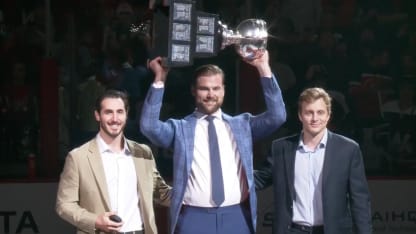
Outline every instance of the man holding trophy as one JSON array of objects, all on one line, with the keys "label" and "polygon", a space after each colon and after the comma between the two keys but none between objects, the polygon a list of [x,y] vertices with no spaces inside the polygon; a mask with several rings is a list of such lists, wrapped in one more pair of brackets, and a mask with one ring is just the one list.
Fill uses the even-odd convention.
[{"label": "man holding trophy", "polygon": [[[153,72],[155,76],[143,104],[140,122],[141,132],[156,146],[172,150],[173,154],[173,186],[170,209],[169,234],[255,234],[257,214],[257,201],[253,175],[253,142],[269,136],[285,122],[286,118],[285,106],[280,88],[269,64],[269,55],[266,49],[267,35],[266,23],[259,19],[248,19],[239,24],[235,32],[221,23],[215,15],[202,12],[196,12],[192,1],[180,0],[173,0],[170,5],[169,22],[169,30],[159,30],[153,33],[159,35],[153,40],[159,48],[166,44],[167,53],[162,53],[148,62],[148,66]],[[267,110],[257,115],[246,112],[232,117],[221,110],[225,94],[225,75],[222,69],[213,64],[203,65],[195,70],[191,83],[191,90],[195,103],[195,111],[182,119],[169,118],[165,121],[159,120],[169,67],[192,66],[193,58],[215,56],[218,51],[230,45],[234,46],[243,61],[256,68],[260,77],[252,77],[260,80]],[[162,31],[169,34],[162,36]],[[162,40],[169,40],[165,44]]]},{"label": "man holding trophy", "polygon": [[254,42],[258,42],[258,38],[245,37],[237,41],[236,48],[244,61],[257,69],[261,77],[252,77],[260,80],[263,90],[267,110],[261,114],[255,115],[244,113],[234,116],[222,112],[221,108],[225,94],[225,80],[223,71],[217,66],[212,64],[204,65],[196,69],[191,86],[191,90],[195,103],[195,111],[182,119],[169,119],[165,121],[160,121],[160,114],[167,76],[169,68],[163,65],[161,56],[149,61],[148,65],[155,75],[154,81],[149,90],[143,105],[140,126],[142,133],[156,146],[173,150],[173,190],[170,209],[170,233],[189,234],[250,234],[255,233],[256,225],[256,195],[253,178],[253,142],[268,136],[284,123],[286,119],[285,105],[283,101],[281,91],[270,67],[268,51]]}]

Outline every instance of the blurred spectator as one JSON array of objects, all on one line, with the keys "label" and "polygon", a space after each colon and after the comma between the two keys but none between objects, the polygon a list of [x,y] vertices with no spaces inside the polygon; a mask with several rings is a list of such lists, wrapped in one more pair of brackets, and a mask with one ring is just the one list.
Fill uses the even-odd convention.
[{"label": "blurred spectator", "polygon": [[383,76],[375,74],[363,74],[361,81],[356,83],[354,82],[350,83],[350,87],[348,92],[349,96],[349,100],[351,104],[351,108],[353,111],[353,116],[352,116],[360,127],[372,127],[378,125],[382,121],[381,117],[378,94],[384,90],[389,89],[394,82],[390,77]]},{"label": "blurred spectator", "polygon": [[111,29],[114,34],[115,40],[117,40],[120,45],[126,41],[129,37],[131,24],[136,23],[135,13],[132,6],[126,1],[120,1],[115,10],[115,17],[113,23],[112,21]]},{"label": "blurred spectator", "polygon": [[204,1],[203,6],[205,11],[208,12],[218,14],[221,21],[225,24],[229,26],[229,28],[236,28],[241,21],[245,19],[243,10],[244,2],[243,0],[230,0],[226,1],[216,0],[212,0],[210,1]]},{"label": "blurred spectator", "polygon": [[397,86],[396,90],[397,97],[382,104],[382,110],[385,114],[392,113],[399,114],[399,116],[408,115],[416,115],[416,93],[414,81],[404,78],[397,81]]},{"label": "blurred spectator", "polygon": [[145,90],[147,89],[147,78],[151,77],[151,73],[147,68],[148,51],[147,44],[141,38],[135,37],[127,39],[122,48],[122,58],[121,56],[122,66],[120,72],[120,79],[115,88],[126,91],[129,97],[129,102],[131,107],[127,121],[125,132],[126,136],[137,141],[139,141],[141,137],[138,124],[138,111],[140,111],[142,103],[144,99]]},{"label": "blurred spectator", "polygon": [[[282,42],[282,37],[286,36],[287,35],[282,35],[276,34],[280,38],[273,38],[268,41],[268,47],[270,62],[272,69],[280,75],[280,77],[278,81],[281,88],[283,92],[286,92],[292,88],[293,88],[296,83],[296,78],[295,74],[293,70],[290,66],[287,61],[285,61],[280,58],[281,56],[282,51],[280,51],[279,43]],[[274,25],[275,28],[278,25]]]},{"label": "blurred spectator", "polygon": [[84,79],[78,86],[77,93],[77,100],[76,113],[77,127],[75,133],[74,145],[76,146],[85,141],[85,139],[89,139],[95,135],[99,126],[93,114],[93,110],[95,109],[95,104],[96,98],[102,94],[106,90],[106,86],[103,84],[101,71],[99,65],[95,64],[90,64],[89,72],[85,74]]},{"label": "blurred spectator", "polygon": [[[221,20],[233,28],[245,18],[264,18],[269,26],[268,47],[273,68],[286,79],[280,80],[289,114],[296,103],[297,95],[305,86],[316,86],[327,87],[334,99],[334,117],[330,127],[349,135],[359,133],[353,137],[363,143],[365,160],[375,158],[377,162],[368,165],[377,169],[377,173],[391,173],[394,164],[398,172],[401,167],[407,168],[398,161],[389,164],[389,172],[383,169],[385,154],[400,155],[392,149],[399,148],[399,142],[408,139],[403,131],[411,130],[414,104],[414,86],[405,87],[400,81],[416,79],[416,13],[416,1],[412,0],[259,0],[255,1],[231,0],[196,1],[196,8],[211,13],[219,14]],[[78,134],[68,136],[65,132],[79,127],[88,131],[97,129],[79,120],[87,118],[81,114],[75,119],[79,99],[86,100],[82,108],[89,109],[91,96],[108,86],[128,91],[133,105],[126,134],[138,134],[137,127],[134,121],[138,114],[134,109],[140,110],[141,100],[150,82],[146,65],[148,41],[131,34],[129,30],[131,22],[136,24],[146,19],[152,20],[153,13],[166,15],[169,10],[167,0],[107,0],[75,1],[71,0],[51,1],[51,22],[46,22],[45,0],[22,1],[5,0],[0,3],[0,71],[1,87],[0,104],[1,112],[0,145],[2,160],[24,160],[23,148],[15,145],[29,145],[36,150],[36,138],[37,132],[28,133],[20,123],[37,126],[37,97],[40,63],[45,55],[46,40],[49,33],[53,35],[52,45],[60,44],[52,55],[61,66],[60,108],[61,116],[60,143],[65,144],[78,142]],[[243,97],[239,89],[237,58],[233,49],[228,48],[212,58],[196,59],[194,66],[210,60],[228,69],[227,92],[236,97],[225,100],[225,107],[232,112],[247,108],[236,103]],[[187,92],[176,92],[187,87],[186,75],[192,68],[172,69],[168,85],[174,87],[172,92],[166,94],[166,109],[161,113],[179,117],[193,107]],[[396,98],[380,106],[379,98],[392,94]],[[46,23],[51,23],[51,31],[47,31]],[[243,92],[252,99],[253,93]],[[392,90],[397,84],[400,89]],[[13,66],[16,72],[10,72]],[[25,76],[22,82],[19,76]]]},{"label": "blurred spectator", "polygon": [[351,75],[350,68],[351,59],[348,54],[348,47],[343,39],[342,35],[334,33],[333,31],[322,30],[318,35],[317,41],[314,46],[314,52],[308,62],[308,66],[303,79],[304,84],[303,85],[307,87],[311,87],[310,82],[314,83],[317,79],[326,83],[327,89],[334,90],[344,93],[346,92],[348,85],[348,81]]},{"label": "blurred spectator", "polygon": [[38,109],[37,96],[35,91],[31,85],[27,83],[27,67],[25,63],[18,61],[11,63],[10,72],[6,78],[6,83],[2,86],[3,102],[2,110],[4,118],[4,132],[8,137],[7,143],[9,151],[7,155],[10,161],[24,161],[29,153],[37,153],[38,119]]},{"label": "blurred spectator", "polygon": [[91,72],[90,69],[100,62],[102,55],[100,44],[100,39],[102,39],[97,36],[100,35],[96,33],[96,29],[91,26],[86,26],[80,34],[80,40],[78,46],[78,59],[77,57],[79,76],[84,77],[89,76]]},{"label": "blurred spectator", "polygon": [[399,77],[403,77],[403,78],[416,80],[416,61],[415,57],[416,55],[414,54],[410,51],[405,51],[400,54],[399,62],[400,61],[399,65],[398,74],[397,76]]},{"label": "blurred spectator", "polygon": [[303,34],[306,29],[311,29],[316,32],[320,24],[321,13],[322,9],[320,0],[293,0],[289,1],[280,1],[279,12],[275,13],[280,16],[286,18],[290,18],[293,22],[295,27],[295,32],[300,33],[298,34]]},{"label": "blurred spectator", "polygon": [[356,12],[357,5],[359,1],[357,0],[335,0],[337,1],[329,0],[322,0],[322,7],[324,11],[329,9],[329,10],[333,11],[333,16],[337,17],[333,17],[331,21],[334,27],[342,32],[348,32],[352,29]]},{"label": "blurred spectator", "polygon": [[416,86],[413,80],[403,79],[398,82],[396,90],[397,94],[397,98],[386,102],[382,105],[383,117],[387,124],[387,138],[384,145],[385,149],[390,153],[390,163],[392,168],[395,173],[410,173],[416,165],[416,104],[415,100]]}]

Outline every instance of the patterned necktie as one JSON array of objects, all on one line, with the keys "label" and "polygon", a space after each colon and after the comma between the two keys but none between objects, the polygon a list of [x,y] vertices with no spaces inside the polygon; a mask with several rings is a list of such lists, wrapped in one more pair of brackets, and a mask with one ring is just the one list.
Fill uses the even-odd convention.
[{"label": "patterned necktie", "polygon": [[209,144],[210,158],[211,168],[212,190],[212,196],[213,200],[218,207],[223,203],[224,199],[224,189],[222,173],[219,148],[217,136],[213,120],[216,117],[210,116],[205,117],[209,121],[208,128]]}]

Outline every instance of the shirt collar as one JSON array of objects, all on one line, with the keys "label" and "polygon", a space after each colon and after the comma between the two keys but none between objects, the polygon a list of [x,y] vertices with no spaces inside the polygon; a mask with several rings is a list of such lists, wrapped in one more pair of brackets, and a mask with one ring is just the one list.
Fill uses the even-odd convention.
[{"label": "shirt collar", "polygon": [[[109,146],[108,146],[100,135],[98,133],[96,137],[99,150],[99,151],[101,154],[107,152],[112,152],[112,151]],[[124,146],[122,152],[123,152],[127,155],[130,155],[131,153],[131,152],[127,144],[127,141],[125,137],[123,137],[124,141]]]},{"label": "shirt collar", "polygon": [[[328,131],[326,128],[324,131],[324,134],[319,144],[318,148],[325,148],[325,147],[327,143],[328,135]],[[302,134],[303,136],[303,132],[302,131],[301,136],[299,142],[298,149],[303,149],[301,148],[305,149],[305,145],[303,141]]]},{"label": "shirt collar", "polygon": [[[197,119],[203,119],[207,117],[209,115],[200,112],[197,110],[195,110],[194,112],[194,116],[195,115]],[[218,119],[221,120],[222,120],[222,111],[223,110],[219,109],[217,111],[211,114],[211,116],[213,116]]]}]

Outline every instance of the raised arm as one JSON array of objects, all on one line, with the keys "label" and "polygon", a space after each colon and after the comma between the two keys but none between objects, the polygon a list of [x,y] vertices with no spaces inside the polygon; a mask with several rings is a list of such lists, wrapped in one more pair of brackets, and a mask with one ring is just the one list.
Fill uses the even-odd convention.
[{"label": "raised arm", "polygon": [[160,147],[169,148],[174,138],[174,130],[172,126],[168,123],[160,120],[160,113],[162,106],[163,97],[165,88],[165,84],[167,77],[169,69],[166,67],[162,66],[162,57],[156,57],[156,58],[148,62],[148,66],[153,72],[155,76],[153,84],[150,87],[143,104],[140,120],[140,129],[143,135],[147,137],[152,143]]}]

